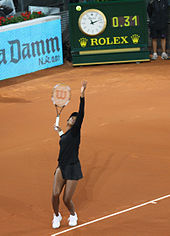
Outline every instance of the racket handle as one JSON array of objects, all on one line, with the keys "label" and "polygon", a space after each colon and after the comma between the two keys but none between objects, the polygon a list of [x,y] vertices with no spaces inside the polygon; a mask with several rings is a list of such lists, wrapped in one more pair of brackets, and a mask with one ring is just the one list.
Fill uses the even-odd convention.
[{"label": "racket handle", "polygon": [[59,126],[59,116],[56,117],[56,121],[55,125],[58,126]]}]

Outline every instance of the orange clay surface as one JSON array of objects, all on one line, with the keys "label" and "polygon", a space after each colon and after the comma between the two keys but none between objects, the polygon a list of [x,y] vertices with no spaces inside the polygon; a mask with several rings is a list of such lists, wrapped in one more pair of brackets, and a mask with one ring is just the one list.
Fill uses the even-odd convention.
[{"label": "orange clay surface", "polygon": [[[61,116],[61,126],[65,131],[66,121],[71,112],[78,110],[81,82],[82,78],[88,81],[86,93],[85,117],[82,128],[82,136],[80,150],[80,158],[84,177],[79,183],[73,198],[78,215],[80,224],[129,208],[165,195],[170,194],[170,61],[163,61],[159,58],[157,61],[138,64],[121,64],[80,67],[73,68],[71,64],[67,62],[62,66],[45,70],[17,78],[0,81],[0,223],[0,236],[49,236],[58,232],[68,229],[67,220],[69,214],[62,201],[62,195],[60,211],[63,216],[63,220],[60,229],[52,230],[51,225],[52,215],[51,196],[53,181],[53,174],[57,164],[59,148],[59,138],[53,127],[56,117],[55,108],[51,101],[51,93],[53,86],[60,82],[64,83],[70,86],[72,90],[71,102],[64,109]],[[62,234],[68,236],[170,236],[170,197],[155,204],[151,204],[129,212],[109,218],[99,222]]]}]

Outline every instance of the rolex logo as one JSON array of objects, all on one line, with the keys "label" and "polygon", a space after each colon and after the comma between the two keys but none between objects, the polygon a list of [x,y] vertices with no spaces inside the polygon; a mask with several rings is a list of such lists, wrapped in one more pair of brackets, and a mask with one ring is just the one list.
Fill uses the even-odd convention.
[{"label": "rolex logo", "polygon": [[84,47],[82,48],[86,47],[88,41],[89,40],[85,38],[81,38],[80,40],[79,38],[79,42],[81,46],[82,47]]},{"label": "rolex logo", "polygon": [[131,36],[131,38],[134,44],[137,44],[139,42],[140,36],[136,34],[135,34]]}]

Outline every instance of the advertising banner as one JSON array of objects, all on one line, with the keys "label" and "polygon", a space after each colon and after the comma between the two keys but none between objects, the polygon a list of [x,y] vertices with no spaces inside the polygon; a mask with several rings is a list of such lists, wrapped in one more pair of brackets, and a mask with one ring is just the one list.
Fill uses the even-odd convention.
[{"label": "advertising banner", "polygon": [[[40,19],[36,19],[31,21],[10,25],[9,27],[5,26],[0,28],[0,80],[18,76],[22,75],[47,68],[57,66],[63,64],[62,42],[61,25],[61,20],[59,16],[42,17],[40,23]],[[11,29],[13,27],[17,27],[20,26],[20,28]],[[24,25],[26,24],[32,24],[30,25]]]}]

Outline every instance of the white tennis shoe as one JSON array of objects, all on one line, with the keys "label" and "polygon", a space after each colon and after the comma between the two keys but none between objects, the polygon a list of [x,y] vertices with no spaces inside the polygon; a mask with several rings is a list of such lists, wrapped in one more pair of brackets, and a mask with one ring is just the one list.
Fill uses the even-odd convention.
[{"label": "white tennis shoe", "polygon": [[60,223],[62,219],[62,217],[60,213],[59,214],[57,217],[54,213],[53,215],[52,228],[55,229],[60,227]]},{"label": "white tennis shoe", "polygon": [[164,60],[168,59],[168,54],[165,52],[164,51],[161,55],[161,57],[163,60],[166,59]]},{"label": "white tennis shoe", "polygon": [[70,215],[69,219],[68,217],[69,225],[70,226],[72,227],[77,225],[78,218],[76,212],[74,216],[72,215]]},{"label": "white tennis shoe", "polygon": [[153,53],[152,58],[152,60],[156,60],[158,58],[158,54],[157,53]]}]

